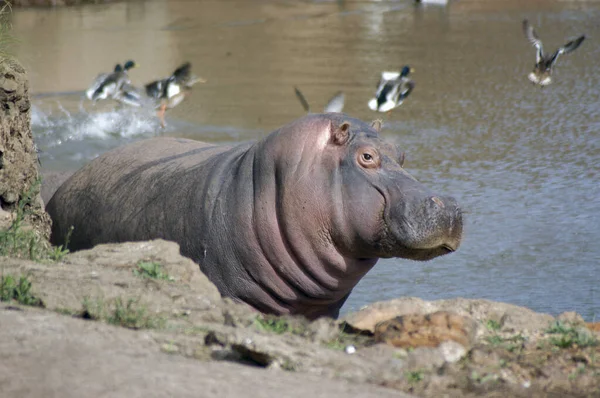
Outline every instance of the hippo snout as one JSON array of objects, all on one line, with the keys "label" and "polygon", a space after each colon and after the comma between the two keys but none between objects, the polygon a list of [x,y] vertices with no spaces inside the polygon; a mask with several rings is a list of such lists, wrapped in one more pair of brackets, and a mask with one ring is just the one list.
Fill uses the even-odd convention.
[{"label": "hippo snout", "polygon": [[391,229],[397,243],[399,252],[395,256],[417,260],[428,260],[457,250],[461,242],[463,226],[462,212],[455,198],[447,196],[425,195],[418,198],[414,198],[407,203],[398,203],[392,211]]},{"label": "hippo snout", "polygon": [[436,224],[439,237],[440,246],[454,252],[459,247],[462,235],[462,212],[455,198],[451,197],[430,196],[429,200],[432,204],[430,205],[429,214],[433,221],[435,231]]}]

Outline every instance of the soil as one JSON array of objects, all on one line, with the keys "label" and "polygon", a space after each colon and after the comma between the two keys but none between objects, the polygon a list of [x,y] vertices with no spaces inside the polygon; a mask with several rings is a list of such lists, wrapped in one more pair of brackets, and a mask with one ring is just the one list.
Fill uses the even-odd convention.
[{"label": "soil", "polygon": [[[283,388],[321,396],[315,389],[333,396],[387,396],[452,397],[600,397],[600,346],[596,344],[600,335],[590,330],[577,314],[564,314],[557,318],[521,307],[483,300],[452,299],[429,302],[414,298],[405,298],[374,304],[339,320],[324,318],[311,322],[301,317],[264,316],[246,305],[223,298],[192,261],[180,255],[175,242],[154,241],[104,245],[68,255],[59,263],[37,263],[20,259],[2,258],[0,271],[3,275],[26,276],[32,284],[31,293],[41,300],[42,309],[31,309],[14,302],[0,306],[0,356],[7,371],[0,369],[0,386],[10,386],[9,391],[25,391],[34,377],[42,383],[34,395],[93,397],[103,388],[128,396],[160,391],[193,391],[200,384],[209,383],[214,394],[241,396],[250,387],[258,394],[271,395]],[[378,342],[369,328],[384,324],[386,333],[392,332],[389,323],[381,323],[381,313],[388,319],[409,315],[409,331],[421,325],[413,346],[402,348]],[[419,346],[422,335],[442,330],[438,347]],[[161,264],[154,277],[144,276],[140,266],[151,263]],[[455,326],[467,337],[455,341],[442,335]],[[54,381],[61,372],[68,372],[67,385]],[[156,380],[159,374],[164,380],[164,390],[147,380]],[[447,328],[440,327],[441,320],[450,318],[444,313],[453,314]],[[198,376],[183,380],[191,371]],[[550,333],[560,325],[562,333]],[[239,389],[223,379],[234,380]],[[400,338],[406,347],[407,336]],[[81,385],[92,386],[83,392]]]}]

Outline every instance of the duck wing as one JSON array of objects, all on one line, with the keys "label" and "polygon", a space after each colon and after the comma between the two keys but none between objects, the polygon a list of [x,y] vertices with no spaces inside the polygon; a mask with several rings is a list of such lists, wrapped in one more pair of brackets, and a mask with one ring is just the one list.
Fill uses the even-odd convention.
[{"label": "duck wing", "polygon": [[119,91],[121,86],[126,83],[129,83],[129,80],[126,74],[122,72],[115,72],[117,73],[112,73],[105,77],[103,81],[97,87],[95,91],[91,95],[90,99],[95,101],[100,99],[115,98],[115,97]]},{"label": "duck wing", "polygon": [[539,63],[544,57],[543,47],[542,42],[532,26],[526,18],[522,24],[523,31],[526,37],[530,42],[537,50],[536,59],[536,63]]},{"label": "duck wing", "polygon": [[145,85],[145,90],[148,97],[156,99],[160,99],[162,97],[167,96],[165,91],[169,78],[166,79],[162,79],[154,81]]},{"label": "duck wing", "polygon": [[340,91],[340,92],[336,93],[329,101],[325,107],[324,109],[324,113],[341,113],[343,110],[345,101],[345,97],[344,93]]},{"label": "duck wing", "polygon": [[569,42],[557,50],[562,54],[567,54],[573,51],[579,47],[585,39],[585,35],[582,35],[576,39]]},{"label": "duck wing", "polygon": [[145,102],[140,89],[128,83],[124,83],[118,93],[115,95],[115,99],[120,102],[128,105],[133,106],[139,107],[143,106]]},{"label": "duck wing", "polygon": [[296,96],[307,113],[310,113],[310,107],[308,102],[302,92],[296,87],[294,87],[295,94]]},{"label": "duck wing", "polygon": [[550,65],[553,65],[561,54],[567,54],[573,51],[579,47],[584,40],[585,39],[585,35],[583,35],[574,40],[570,41],[563,46],[558,49],[552,56],[549,62]]},{"label": "duck wing", "polygon": [[404,79],[400,85],[398,89],[398,101],[402,101],[406,98],[407,98],[414,88],[415,84],[412,80],[408,79]]},{"label": "duck wing", "polygon": [[191,64],[190,62],[186,62],[176,69],[171,77],[176,83],[180,84],[184,84],[191,80],[192,80],[191,68]]},{"label": "duck wing", "polygon": [[105,81],[109,75],[108,73],[102,73],[97,76],[90,86],[86,91],[86,97],[91,100],[93,99],[93,96],[96,91],[100,88]]}]

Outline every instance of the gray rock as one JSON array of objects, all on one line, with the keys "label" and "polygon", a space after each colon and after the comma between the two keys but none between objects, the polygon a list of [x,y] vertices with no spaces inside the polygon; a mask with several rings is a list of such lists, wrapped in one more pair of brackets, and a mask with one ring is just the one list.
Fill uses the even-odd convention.
[{"label": "gray rock", "polygon": [[[14,212],[19,201],[24,193],[29,191],[34,183],[38,179],[37,158],[30,126],[30,104],[26,72],[19,63],[12,59],[2,58],[0,62],[0,206],[6,212]],[[28,207],[28,211],[25,220],[31,226],[42,236],[48,239],[50,231],[50,218],[44,211],[38,188],[33,193],[33,199]],[[5,229],[8,225],[0,220],[0,227]]]},{"label": "gray rock", "polygon": [[411,397],[406,394],[376,386],[328,379],[313,375],[261,369],[224,362],[204,362],[162,352],[147,332],[129,330],[30,309],[17,310],[0,303],[0,383],[3,398],[28,397],[94,398],[101,396],[137,398],[170,397],[266,397],[283,396],[293,398],[316,397]]}]

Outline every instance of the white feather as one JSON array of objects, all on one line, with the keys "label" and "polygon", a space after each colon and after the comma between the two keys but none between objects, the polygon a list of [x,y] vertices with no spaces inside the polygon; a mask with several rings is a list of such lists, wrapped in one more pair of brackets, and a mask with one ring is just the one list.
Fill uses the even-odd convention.
[{"label": "white feather", "polygon": [[174,85],[168,85],[167,90],[167,97],[170,98],[180,94],[181,90],[181,89],[178,84],[177,86],[176,84]]},{"label": "white feather", "polygon": [[375,111],[379,110],[377,108],[377,100],[378,99],[374,98],[369,101],[368,105],[371,110]]},{"label": "white feather", "polygon": [[380,106],[379,111],[380,112],[387,112],[402,104],[402,101],[399,101],[397,104],[391,101],[386,101]]},{"label": "white feather", "polygon": [[381,74],[382,79],[385,80],[393,80],[397,79],[400,75],[400,72],[384,71]]}]

